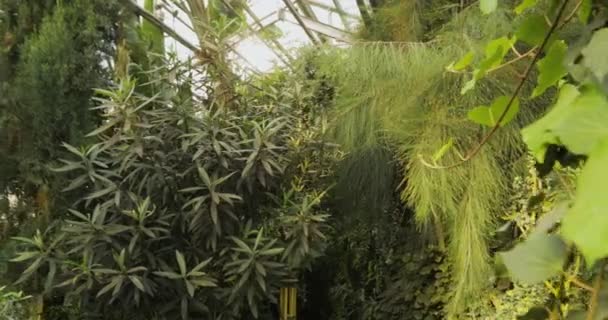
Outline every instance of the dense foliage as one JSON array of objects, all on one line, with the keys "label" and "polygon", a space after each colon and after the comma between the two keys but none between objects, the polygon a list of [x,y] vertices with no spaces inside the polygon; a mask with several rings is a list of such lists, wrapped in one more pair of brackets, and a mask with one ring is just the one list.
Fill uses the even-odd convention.
[{"label": "dense foliage", "polygon": [[[279,319],[279,288],[298,287],[299,318],[312,319],[600,319],[606,318],[607,201],[602,192],[608,149],[607,5],[600,0],[356,1],[363,19],[355,43],[345,49],[320,45],[303,52],[291,68],[241,80],[228,61],[226,37],[243,30],[245,1],[185,1],[202,47],[195,66],[175,62],[163,47],[161,31],[145,22],[140,42],[138,20],[119,20],[115,7],[96,17],[97,1],[64,1],[60,5],[0,0],[5,47],[0,60],[2,92],[0,129],[10,143],[3,143],[0,168],[10,173],[2,177],[4,235],[22,233],[1,246],[0,271],[22,274],[10,288],[0,290],[0,309],[9,315],[42,312],[48,319]],[[12,256],[13,265],[1,264]]]}]

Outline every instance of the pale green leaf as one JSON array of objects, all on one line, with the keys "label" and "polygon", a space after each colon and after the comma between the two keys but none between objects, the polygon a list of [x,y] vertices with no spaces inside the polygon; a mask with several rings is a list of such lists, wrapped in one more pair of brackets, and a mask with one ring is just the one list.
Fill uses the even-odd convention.
[{"label": "pale green leaf", "polygon": [[485,14],[487,14],[491,13],[496,10],[498,4],[498,0],[480,0],[480,7],[481,11]]},{"label": "pale green leaf", "polygon": [[[494,101],[490,107],[484,106],[479,106],[473,109],[468,112],[468,118],[473,122],[490,127],[495,127],[500,117],[505,111],[511,98],[506,96],[501,96]],[[516,97],[504,116],[499,126],[503,126],[509,123],[517,114],[519,110],[519,101]]]},{"label": "pale green leaf", "polygon": [[175,252],[176,256],[176,260],[177,260],[180,271],[182,276],[186,275],[187,272],[185,259],[183,255],[177,250]]},{"label": "pale green leaf", "polygon": [[570,106],[580,94],[578,90],[575,86],[567,84],[560,89],[559,95],[556,103],[550,111],[543,117],[522,130],[522,136],[524,141],[538,162],[544,162],[545,152],[549,144],[556,144],[559,142],[554,134],[553,129],[555,126],[566,120],[566,116],[568,115]]},{"label": "pale green leaf", "polygon": [[563,236],[574,243],[584,256],[589,266],[599,259],[608,256],[608,203],[608,199],[605,190],[608,179],[608,170],[606,166],[608,162],[608,136],[597,145],[589,155],[587,162],[583,168],[577,181],[576,197],[572,207],[563,218],[562,229]]},{"label": "pale green leaf", "polygon": [[130,281],[141,291],[144,292],[145,290],[144,286],[142,282],[139,278],[140,277],[134,276],[129,276]]},{"label": "pale green leaf", "polygon": [[538,77],[537,84],[532,94],[532,98],[538,96],[545,92],[550,87],[557,84],[559,80],[563,78],[567,74],[567,70],[563,62],[567,52],[567,46],[563,40],[556,41],[552,44],[547,53],[537,64],[540,73]]},{"label": "pale green leaf", "polygon": [[603,28],[594,33],[590,41],[584,49],[582,49],[583,59],[582,64],[590,70],[600,82],[604,82],[604,78],[608,73],[608,28]]},{"label": "pale green leaf", "polygon": [[568,113],[562,119],[562,121],[553,128],[553,132],[557,136],[557,140],[575,154],[587,154],[594,150],[598,143],[608,137],[608,100],[604,94],[594,87],[581,88],[581,94],[573,103]]},{"label": "pale green leaf", "polygon": [[530,284],[538,283],[558,274],[561,272],[563,264],[567,256],[567,248],[564,242],[556,235],[539,234],[531,237],[519,244],[509,251],[501,253],[504,262],[513,278],[519,281]]}]

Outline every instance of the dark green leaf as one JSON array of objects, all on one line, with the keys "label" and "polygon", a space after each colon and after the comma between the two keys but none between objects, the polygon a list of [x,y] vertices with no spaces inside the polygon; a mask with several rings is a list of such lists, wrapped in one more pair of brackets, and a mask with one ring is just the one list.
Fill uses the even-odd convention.
[{"label": "dark green leaf", "polygon": [[542,15],[538,14],[534,14],[526,17],[517,30],[515,34],[518,39],[523,41],[530,45],[535,46],[540,46],[544,39],[546,34],[548,33],[549,27],[545,19]]},{"label": "dark green leaf", "polygon": [[567,74],[567,70],[564,64],[564,60],[567,52],[567,47],[564,41],[560,40],[561,41],[556,41],[552,44],[547,53],[537,64],[540,73],[537,81],[537,85],[532,94],[532,98],[538,96],[545,92],[546,89],[554,85]]}]

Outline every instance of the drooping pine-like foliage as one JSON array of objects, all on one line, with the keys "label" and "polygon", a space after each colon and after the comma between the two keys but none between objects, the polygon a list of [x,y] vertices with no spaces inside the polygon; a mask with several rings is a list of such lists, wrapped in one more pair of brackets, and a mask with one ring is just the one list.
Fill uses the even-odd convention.
[{"label": "drooping pine-like foliage", "polygon": [[[512,91],[523,66],[516,64],[495,72],[469,94],[461,96],[460,89],[468,79],[466,75],[446,71],[445,67],[469,50],[477,50],[476,41],[493,37],[506,22],[490,21],[476,15],[476,11],[468,13],[471,25],[464,25],[460,21],[453,23],[468,32],[461,36],[461,42],[439,36],[434,42],[426,44],[366,44],[343,50],[328,49],[317,60],[318,65],[336,86],[335,111],[332,138],[353,155],[361,154],[380,146],[391,148],[396,155],[404,176],[402,194],[403,201],[414,209],[420,227],[434,227],[440,237],[439,242],[447,241],[454,274],[454,294],[451,303],[455,313],[464,302],[490,283],[489,239],[495,227],[496,215],[505,203],[507,183],[519,167],[517,163],[524,151],[518,131],[543,109],[544,101],[523,101],[518,121],[502,128],[490,144],[481,150],[479,155],[464,165],[448,170],[433,169],[422,157],[429,157],[452,139],[457,152],[445,155],[447,163],[458,162],[458,151],[462,155],[477,144],[484,131],[480,126],[467,120],[467,112],[475,106],[488,104],[497,92],[507,93]],[[365,175],[381,164],[369,160],[366,169],[351,170],[345,181],[367,180],[368,185],[376,185],[380,182]],[[471,26],[493,25],[477,34],[471,32]]]}]

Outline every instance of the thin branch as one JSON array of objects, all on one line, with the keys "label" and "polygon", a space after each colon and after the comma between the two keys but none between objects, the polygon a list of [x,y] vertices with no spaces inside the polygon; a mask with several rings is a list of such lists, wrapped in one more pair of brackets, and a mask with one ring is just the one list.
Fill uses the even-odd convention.
[{"label": "thin branch", "polygon": [[[484,145],[486,145],[501,126],[501,123],[508,113],[523,88],[533,69],[544,49],[547,45],[552,35],[558,27],[561,18],[569,1],[570,0],[564,0],[551,27],[545,36],[542,43],[539,47],[537,52],[535,53],[531,62],[528,66],[515,90],[511,96],[504,110],[501,114],[496,123],[491,129],[480,141],[465,157],[462,161],[447,166],[437,165],[429,166],[430,168],[439,169],[448,169],[457,167],[469,161],[479,153]],[[422,163],[428,166],[427,163],[423,161]]]},{"label": "thin branch", "polygon": [[579,279],[575,276],[568,279],[570,282],[581,288],[593,293],[594,291],[595,293],[595,288],[585,283]]},{"label": "thin branch", "polygon": [[579,0],[575,7],[573,9],[571,13],[565,18],[560,27],[564,25],[570,21],[576,14],[580,8],[584,0]]},{"label": "thin branch", "polygon": [[487,73],[490,73],[509,65],[519,61],[534,54],[536,49],[539,47],[533,47],[533,48],[523,54],[519,54],[518,57],[515,58],[495,67],[488,70]]},{"label": "thin branch", "polygon": [[315,36],[308,28],[305,24],[302,19],[299,15],[296,9],[290,1],[291,0],[283,0],[284,3],[290,12],[293,16],[314,45],[319,45],[319,42]]},{"label": "thin branch", "polygon": [[594,290],[591,297],[588,312],[585,320],[591,320],[595,319],[595,316],[597,312],[598,303],[599,297],[599,293],[601,288],[605,265],[606,267],[606,260],[602,260],[599,266],[599,272],[594,281]]}]

